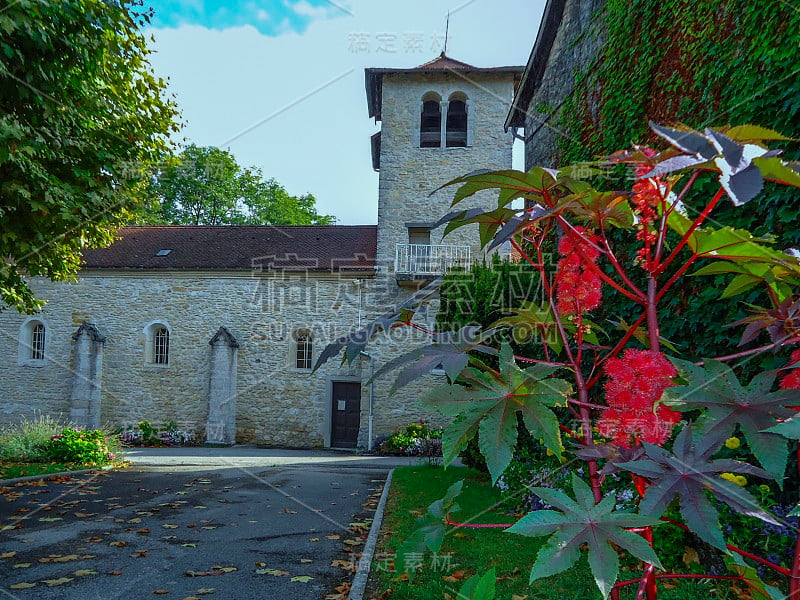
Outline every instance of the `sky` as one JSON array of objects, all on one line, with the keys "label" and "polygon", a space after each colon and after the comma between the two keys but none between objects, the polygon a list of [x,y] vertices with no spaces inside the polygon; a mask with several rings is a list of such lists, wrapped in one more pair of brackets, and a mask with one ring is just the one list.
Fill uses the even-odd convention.
[{"label": "sky", "polygon": [[[260,168],[266,177],[275,177],[292,195],[311,193],[316,197],[318,213],[335,215],[339,224],[375,224],[377,217],[378,174],[371,167],[369,137],[381,127],[368,117],[364,81],[364,67],[414,67],[436,57],[443,48],[448,10],[450,15],[447,55],[479,67],[525,65],[534,43],[545,0],[315,0],[145,0],[155,13],[145,33],[150,38],[151,62],[156,74],[168,80],[168,90],[178,103],[184,125],[179,142],[229,149],[241,166]],[[522,168],[521,147],[515,148],[515,167]]]}]

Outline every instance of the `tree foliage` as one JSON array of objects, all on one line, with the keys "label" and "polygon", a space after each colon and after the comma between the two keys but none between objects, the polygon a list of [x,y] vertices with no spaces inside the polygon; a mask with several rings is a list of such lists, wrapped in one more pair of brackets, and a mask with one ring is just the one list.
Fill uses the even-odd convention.
[{"label": "tree foliage", "polygon": [[159,162],[168,150],[168,135],[177,129],[175,104],[165,97],[165,83],[154,75],[148,61],[149,51],[139,29],[147,23],[147,16],[137,12],[137,3],[128,1],[70,0],[59,2],[19,0],[6,3],[0,13],[0,255],[0,301],[8,307],[31,313],[41,306],[26,282],[28,276],[44,276],[56,280],[69,280],[79,268],[82,249],[110,244],[115,233],[143,197],[148,165]]},{"label": "tree foliage", "polygon": [[258,168],[241,168],[231,153],[215,147],[200,147],[190,144],[177,156],[162,165],[154,172],[150,188],[153,199],[152,205],[137,219],[143,223],[160,223],[176,225],[217,225],[240,224],[259,225],[263,224],[282,225],[326,225],[335,222],[334,216],[317,214],[314,195],[291,196],[274,178],[266,179]]}]

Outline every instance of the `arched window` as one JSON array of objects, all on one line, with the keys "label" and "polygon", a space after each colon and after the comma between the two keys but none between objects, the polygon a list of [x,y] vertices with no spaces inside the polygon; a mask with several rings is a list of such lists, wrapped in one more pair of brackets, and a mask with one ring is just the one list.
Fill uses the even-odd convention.
[{"label": "arched window", "polygon": [[441,99],[437,94],[429,91],[423,98],[420,127],[420,147],[441,147],[441,107],[440,103]]},{"label": "arched window", "polygon": [[449,99],[446,123],[446,147],[467,147],[467,124],[468,126],[466,96],[461,93],[454,93]]},{"label": "arched window", "polygon": [[312,333],[306,330],[302,330],[294,333],[294,356],[295,368],[309,371],[312,367],[313,345]]},{"label": "arched window", "polygon": [[42,320],[35,318],[29,318],[22,325],[20,329],[18,359],[18,364],[28,366],[43,366],[46,361],[47,327]]},{"label": "arched window", "polygon": [[153,361],[156,364],[169,364],[169,332],[164,326],[156,328],[154,336]]},{"label": "arched window", "polygon": [[153,321],[145,327],[145,362],[149,364],[165,366],[170,364],[170,328],[167,323],[159,321]]},{"label": "arched window", "polygon": [[45,354],[45,326],[41,323],[36,323],[33,327],[31,332],[30,355],[30,360],[44,360]]}]

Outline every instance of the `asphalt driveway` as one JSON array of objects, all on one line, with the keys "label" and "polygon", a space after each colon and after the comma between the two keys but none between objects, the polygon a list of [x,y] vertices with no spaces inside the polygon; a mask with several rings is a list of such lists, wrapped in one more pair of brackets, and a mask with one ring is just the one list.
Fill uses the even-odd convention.
[{"label": "asphalt driveway", "polygon": [[0,586],[8,598],[104,600],[111,598],[173,598],[276,599],[323,598],[329,594],[346,598],[347,582],[351,579],[387,470],[410,460],[361,457],[341,453],[263,450],[250,448],[194,449],[136,450],[129,454],[134,466],[121,471],[95,473],[62,480],[21,483],[0,488]]}]

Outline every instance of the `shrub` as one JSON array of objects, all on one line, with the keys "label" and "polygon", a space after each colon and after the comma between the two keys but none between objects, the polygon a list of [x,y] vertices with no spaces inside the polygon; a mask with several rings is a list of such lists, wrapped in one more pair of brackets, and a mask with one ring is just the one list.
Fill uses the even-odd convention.
[{"label": "shrub", "polygon": [[61,433],[53,436],[46,447],[46,454],[49,459],[58,462],[84,464],[105,464],[115,459],[115,455],[109,449],[104,432],[100,430],[82,430],[68,427],[63,429]]},{"label": "shrub", "polygon": [[378,447],[380,454],[402,455],[436,457],[441,456],[441,445],[442,427],[431,427],[425,420],[421,419],[419,421],[410,423],[381,442]]},{"label": "shrub", "polygon": [[125,446],[164,446],[173,447],[190,445],[195,442],[194,433],[179,429],[177,425],[174,421],[169,421],[163,425],[161,429],[154,428],[148,420],[143,420],[138,423],[136,428],[129,428],[123,431],[119,435],[119,441]]},{"label": "shrub", "polygon": [[20,462],[40,462],[47,461],[46,448],[52,437],[60,432],[66,426],[58,420],[48,415],[40,414],[37,418],[30,420],[24,420],[19,423],[7,426],[0,431],[0,460]]}]

